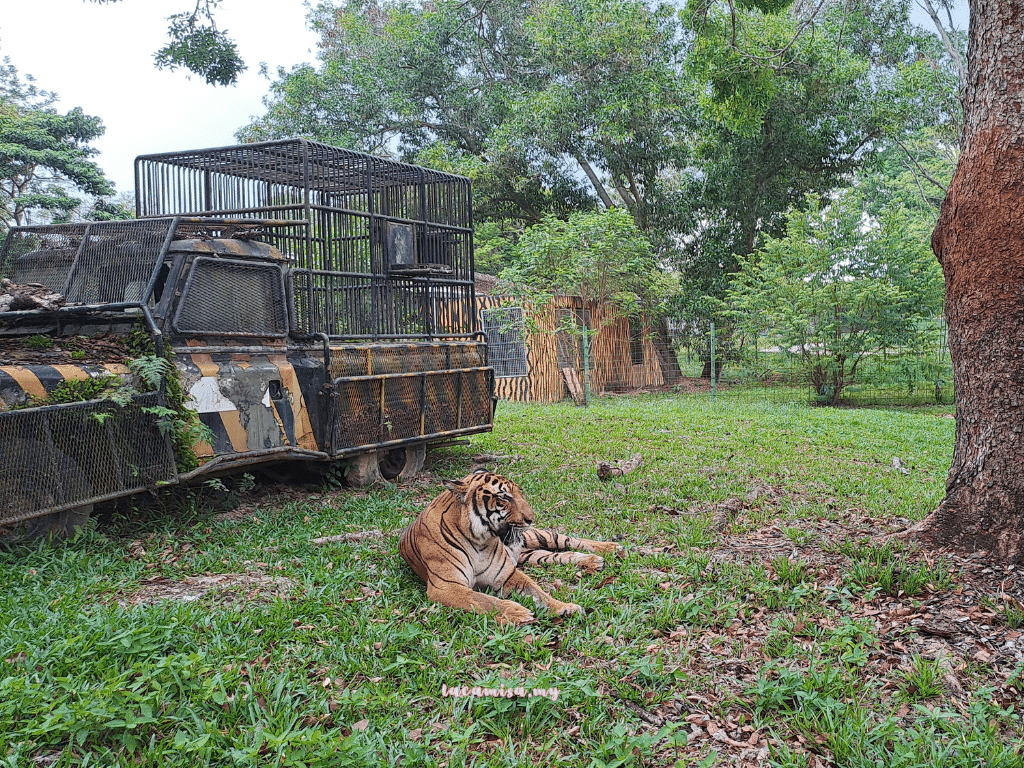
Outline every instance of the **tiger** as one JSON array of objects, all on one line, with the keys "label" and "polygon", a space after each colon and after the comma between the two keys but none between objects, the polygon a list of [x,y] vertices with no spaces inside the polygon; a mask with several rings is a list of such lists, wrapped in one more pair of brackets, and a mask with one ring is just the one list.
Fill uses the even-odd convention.
[{"label": "tiger", "polygon": [[[526,624],[536,619],[528,608],[503,597],[513,590],[527,594],[553,614],[560,616],[582,612],[580,605],[560,601],[549,595],[517,566],[524,563],[539,564],[559,563],[576,565],[591,573],[603,567],[604,559],[599,555],[618,553],[622,548],[617,543],[580,539],[532,527],[536,515],[516,483],[503,476],[489,472],[476,472],[461,479],[442,481],[445,488],[402,532],[399,539],[399,554],[426,585],[427,598],[444,605],[477,613],[496,612],[499,623]],[[474,590],[478,587],[488,587],[497,591],[501,598]]]}]

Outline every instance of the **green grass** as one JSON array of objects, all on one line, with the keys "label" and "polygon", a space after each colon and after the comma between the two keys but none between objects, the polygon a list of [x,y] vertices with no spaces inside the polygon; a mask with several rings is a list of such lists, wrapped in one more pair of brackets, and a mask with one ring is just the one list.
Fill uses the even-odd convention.
[{"label": "green grass", "polygon": [[[457,765],[532,766],[735,765],[741,750],[691,733],[693,718],[705,715],[756,742],[772,765],[808,765],[808,745],[833,765],[1021,765],[1019,720],[980,685],[959,709],[934,691],[927,658],[880,673],[878,647],[893,640],[864,611],[885,588],[878,573],[848,576],[861,562],[903,574],[930,568],[916,590],[929,593],[955,587],[956,573],[920,564],[916,553],[863,540],[921,517],[939,502],[952,444],[953,420],[914,411],[832,410],[733,402],[727,397],[650,396],[598,400],[592,407],[499,405],[495,432],[435,454],[425,479],[363,492],[332,490],[263,499],[249,516],[220,520],[203,508],[217,489],[201,489],[179,500],[177,518],[160,513],[93,527],[67,546],[34,546],[0,554],[0,765],[234,766]],[[530,570],[557,598],[582,604],[588,614],[515,628],[434,604],[399,558],[394,536],[317,547],[310,539],[349,531],[400,530],[440,489],[439,478],[465,475],[475,451],[511,456],[495,468],[518,481],[544,527],[623,542],[627,552],[590,577],[563,566]],[[442,686],[558,688],[558,696],[442,698]],[[595,461],[627,458],[637,451],[645,457],[640,470],[609,484],[596,479]],[[195,585],[224,574],[246,577],[200,595]],[[890,600],[912,599],[898,578]],[[912,474],[893,470],[895,455]]]}]

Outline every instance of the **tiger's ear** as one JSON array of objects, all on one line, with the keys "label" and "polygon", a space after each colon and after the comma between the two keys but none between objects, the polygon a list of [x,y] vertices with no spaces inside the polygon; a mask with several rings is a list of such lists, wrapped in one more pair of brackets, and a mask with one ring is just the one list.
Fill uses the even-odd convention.
[{"label": "tiger's ear", "polygon": [[466,503],[469,488],[467,483],[465,483],[461,480],[447,480],[441,480],[444,487],[453,493],[460,502]]}]

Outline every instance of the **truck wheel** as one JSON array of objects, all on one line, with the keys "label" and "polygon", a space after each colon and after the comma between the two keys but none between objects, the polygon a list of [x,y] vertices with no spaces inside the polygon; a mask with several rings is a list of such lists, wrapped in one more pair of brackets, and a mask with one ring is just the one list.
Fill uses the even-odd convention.
[{"label": "truck wheel", "polygon": [[422,444],[404,446],[378,453],[380,474],[385,480],[392,481],[399,479],[405,479],[413,477],[421,471],[425,461],[426,447]]},{"label": "truck wheel", "polygon": [[382,478],[380,472],[378,456],[376,452],[360,454],[348,460],[346,464],[345,483],[350,487],[363,488],[381,482]]},{"label": "truck wheel", "polygon": [[[46,455],[45,447],[37,440],[16,440],[5,454],[13,463],[0,485],[1,503],[6,501],[5,507],[15,514],[21,510],[51,506],[56,500],[47,489],[51,487],[54,468],[46,466],[40,458]],[[41,538],[64,539],[72,536],[77,529],[87,524],[93,509],[92,503],[8,525],[0,524],[0,542],[9,545]],[[57,473],[79,498],[91,496],[88,482],[82,477],[77,465],[71,458],[63,454],[57,454]]]},{"label": "truck wheel", "polygon": [[370,452],[358,455],[348,461],[345,482],[349,487],[365,487],[384,481],[389,482],[413,477],[421,471],[425,461],[426,447],[423,443],[376,452]]}]

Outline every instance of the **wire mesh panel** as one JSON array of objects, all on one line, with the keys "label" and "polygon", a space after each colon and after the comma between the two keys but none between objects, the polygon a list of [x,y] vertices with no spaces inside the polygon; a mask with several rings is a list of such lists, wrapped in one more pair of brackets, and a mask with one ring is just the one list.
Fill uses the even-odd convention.
[{"label": "wire mesh panel", "polygon": [[493,403],[491,395],[494,389],[492,372],[484,370],[462,372],[460,390],[461,399],[459,411],[459,429],[475,424],[489,423],[493,415]]},{"label": "wire mesh panel", "polygon": [[334,445],[345,447],[375,444],[381,442],[381,408],[380,399],[382,382],[378,380],[361,380],[357,381],[336,381],[334,389],[337,412],[335,423],[335,434]]},{"label": "wire mesh panel", "polygon": [[439,437],[454,433],[478,431],[479,425],[490,424],[493,383],[488,369],[430,371],[335,380],[334,387],[336,408],[334,444],[341,451],[354,447],[421,438]]},{"label": "wire mesh panel", "polygon": [[285,300],[283,273],[277,265],[201,257],[194,260],[174,320],[174,327],[179,333],[200,335],[208,333],[245,336],[282,337],[288,333],[287,310]]},{"label": "wire mesh panel", "polygon": [[425,424],[425,430],[429,433],[442,434],[459,430],[460,420],[460,402],[462,391],[462,375],[458,372],[451,372],[439,376],[431,377],[427,382],[425,397],[427,408]]},{"label": "wire mesh panel", "polygon": [[382,440],[387,441],[410,438],[422,435],[421,416],[421,395],[424,376],[406,376],[384,379],[384,389],[382,429]]},{"label": "wire mesh panel", "polygon": [[486,365],[486,346],[476,342],[447,342],[443,343],[420,343],[377,345],[356,345],[331,348],[331,376],[342,378],[412,372],[441,371],[456,368],[482,367]]},{"label": "wire mesh panel", "polygon": [[15,228],[8,233],[0,263],[0,277],[5,277],[18,284],[38,283],[58,292],[62,292],[87,229],[88,224],[76,224],[58,228],[47,226]]},{"label": "wire mesh panel", "polygon": [[173,222],[172,218],[150,220],[100,222],[16,228],[9,233],[4,249],[0,274],[19,284],[38,283],[63,294],[68,304],[85,304],[142,302],[161,260]]},{"label": "wire mesh panel", "polygon": [[476,329],[473,295],[472,205],[469,182],[466,178],[299,139],[139,157],[136,164],[137,209],[140,216],[197,214],[301,221],[305,233],[299,238],[294,230],[268,233],[266,240],[293,258],[296,268],[293,285],[298,331],[325,333],[334,338],[434,337],[472,334]]},{"label": "wire mesh panel", "polygon": [[480,313],[482,328],[487,337],[489,348],[489,360],[495,371],[495,378],[521,377],[529,375],[527,356],[525,325],[522,307],[499,307],[490,309],[482,309]]},{"label": "wire mesh panel", "polygon": [[479,343],[464,343],[457,345],[453,345],[450,349],[451,368],[463,368],[480,367],[489,365],[489,351],[487,345]]},{"label": "wire mesh panel", "polygon": [[173,221],[172,219],[99,222],[91,224],[82,247],[71,270],[65,291],[65,298],[70,303],[94,304],[99,303],[141,302],[159,266]]},{"label": "wire mesh panel", "polygon": [[141,395],[127,407],[121,407],[109,401],[97,401],[2,412],[0,416],[0,465],[5,469],[0,475],[0,524],[16,522],[55,510],[64,509],[153,487],[159,481],[173,480],[177,471],[168,438],[160,432],[156,417],[145,409],[164,404],[161,394]]}]

